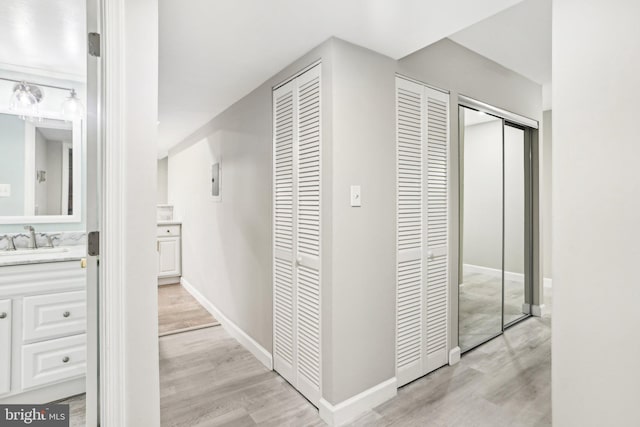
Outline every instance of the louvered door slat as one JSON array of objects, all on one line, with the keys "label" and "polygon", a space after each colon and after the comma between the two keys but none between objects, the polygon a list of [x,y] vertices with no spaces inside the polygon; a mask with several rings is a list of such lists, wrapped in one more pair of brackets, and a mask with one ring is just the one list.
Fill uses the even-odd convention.
[{"label": "louvered door slat", "polygon": [[396,373],[399,386],[403,385],[447,363],[448,279],[447,270],[448,218],[448,96],[413,82],[398,78],[396,88],[397,115],[396,119],[397,155],[397,298]]},{"label": "louvered door slat", "polygon": [[274,306],[274,368],[289,381],[295,381],[296,358],[295,313],[296,308],[295,291],[296,273],[293,262],[295,241],[294,236],[295,219],[293,213],[295,206],[294,175],[295,171],[294,156],[296,132],[295,116],[296,104],[294,83],[290,82],[273,92],[274,154]]},{"label": "louvered door slat", "polygon": [[302,75],[297,80],[298,87],[297,100],[299,107],[297,122],[299,133],[297,144],[298,187],[297,200],[297,246],[298,266],[297,293],[298,379],[297,387],[312,403],[318,404],[320,396],[320,261],[321,247],[320,243],[321,173],[321,90],[320,67],[316,66]]},{"label": "louvered door slat", "polygon": [[425,371],[429,372],[447,363],[448,357],[448,242],[448,145],[449,110],[448,96],[435,90],[425,89],[426,111],[426,147],[426,163],[427,167],[426,182],[426,243],[428,254],[426,262],[426,277],[425,320],[426,335],[425,352]]},{"label": "louvered door slat", "polygon": [[396,119],[397,155],[397,299],[396,341],[397,379],[400,386],[419,377],[421,372],[423,324],[423,270],[422,266],[423,224],[423,143],[423,104],[422,87],[404,80],[397,80],[397,115]]},{"label": "louvered door slat", "polygon": [[321,305],[321,281],[320,277],[321,231],[321,91],[320,68],[319,64],[274,91],[274,251],[275,255],[274,276],[274,368],[315,405],[319,405],[321,376]]}]

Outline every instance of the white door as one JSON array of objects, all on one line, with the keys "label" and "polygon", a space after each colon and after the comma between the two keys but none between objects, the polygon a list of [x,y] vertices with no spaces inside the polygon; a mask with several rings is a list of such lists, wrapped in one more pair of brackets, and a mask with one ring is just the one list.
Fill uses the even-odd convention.
[{"label": "white door", "polygon": [[158,239],[158,277],[172,277],[181,275],[180,260],[180,237],[163,237]]},{"label": "white door", "polygon": [[2,395],[10,392],[11,386],[11,351],[12,311],[11,300],[0,300],[0,395]]},{"label": "white door", "polygon": [[320,65],[319,64],[275,90],[273,94],[274,128],[274,368],[316,406],[320,401],[320,352],[320,257],[321,253],[320,236],[320,184],[321,170]]},{"label": "white door", "polygon": [[448,359],[448,174],[449,95],[401,78],[396,78],[397,195],[397,285],[396,330],[396,366],[398,385],[403,385],[447,363]]}]

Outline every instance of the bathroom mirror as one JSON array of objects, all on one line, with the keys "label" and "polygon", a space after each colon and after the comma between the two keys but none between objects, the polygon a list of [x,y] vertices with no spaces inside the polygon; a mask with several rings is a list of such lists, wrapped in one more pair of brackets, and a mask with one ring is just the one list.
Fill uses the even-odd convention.
[{"label": "bathroom mirror", "polygon": [[81,120],[67,121],[60,118],[43,116],[33,117],[15,115],[8,112],[0,112],[0,182],[0,224],[81,222],[81,155],[82,147]]}]

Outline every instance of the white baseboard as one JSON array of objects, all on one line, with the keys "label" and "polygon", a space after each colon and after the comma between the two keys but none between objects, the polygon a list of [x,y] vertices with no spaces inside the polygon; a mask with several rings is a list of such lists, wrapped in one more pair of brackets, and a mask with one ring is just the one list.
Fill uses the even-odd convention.
[{"label": "white baseboard", "polygon": [[550,278],[545,278],[544,277],[543,282],[544,287],[548,288],[552,288],[552,279]]},{"label": "white baseboard", "polygon": [[449,355],[449,365],[452,366],[460,362],[461,356],[461,350],[458,346],[450,350]]},{"label": "white baseboard", "polygon": [[269,369],[273,371],[273,361],[272,354],[264,348],[233,322],[225,316],[222,312],[183,277],[179,281],[185,289],[210,313],[218,320],[228,333],[245,347],[249,351],[265,366]]},{"label": "white baseboard", "polygon": [[[488,276],[500,278],[502,277],[502,270],[481,266],[474,265],[470,264],[463,264],[463,272],[484,274]],[[524,282],[524,273],[519,273],[505,271],[505,280],[516,281],[520,281]]]},{"label": "white baseboard", "polygon": [[531,314],[536,317],[542,317],[544,314],[544,304],[540,305],[532,305],[531,308]]},{"label": "white baseboard", "polygon": [[331,426],[342,426],[352,421],[367,411],[375,407],[396,396],[397,392],[397,382],[395,377],[394,377],[362,392],[338,404],[333,405],[324,399],[320,399],[319,410],[320,417]]},{"label": "white baseboard", "polygon": [[527,303],[523,303],[522,306],[521,310],[523,314],[530,314],[531,312],[531,304]]}]

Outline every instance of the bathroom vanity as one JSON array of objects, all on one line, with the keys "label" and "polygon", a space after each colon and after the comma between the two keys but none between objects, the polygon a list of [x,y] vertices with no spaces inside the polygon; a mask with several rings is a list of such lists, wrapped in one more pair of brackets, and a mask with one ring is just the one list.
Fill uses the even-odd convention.
[{"label": "bathroom vanity", "polygon": [[157,241],[158,263],[158,285],[179,283],[181,274],[181,223],[176,221],[162,221],[157,223]]},{"label": "bathroom vanity", "polygon": [[86,251],[84,244],[50,249],[20,250],[11,253],[7,251],[0,252],[0,403],[44,403],[83,393],[85,389],[86,354],[86,271],[82,267],[82,260]]}]

